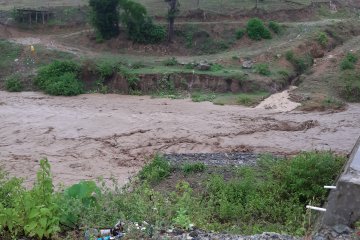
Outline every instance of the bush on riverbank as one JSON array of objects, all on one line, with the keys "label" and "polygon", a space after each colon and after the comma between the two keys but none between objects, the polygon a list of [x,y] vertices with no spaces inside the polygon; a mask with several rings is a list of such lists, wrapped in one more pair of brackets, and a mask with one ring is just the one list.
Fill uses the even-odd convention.
[{"label": "bush on riverbank", "polygon": [[48,94],[52,95],[56,95],[71,96],[78,95],[84,92],[83,86],[79,78],[80,70],[80,66],[74,62],[70,61],[54,61],[54,62],[39,69],[38,74],[34,82],[39,88]]},{"label": "bush on riverbank", "polygon": [[[201,229],[208,230],[247,234],[269,231],[285,232],[290,234],[299,235],[304,234],[308,226],[305,217],[305,205],[311,202],[316,205],[321,205],[327,196],[323,186],[332,183],[339,173],[345,159],[328,152],[313,153],[301,153],[292,159],[275,159],[271,157],[265,157],[258,162],[257,166],[243,166],[231,169],[232,173],[231,177],[223,175],[209,175],[204,183],[199,183],[201,187],[192,188],[186,180],[199,172],[188,173],[184,175],[184,180],[177,183],[176,190],[168,191],[155,190],[155,186],[172,174],[171,168],[163,157],[157,155],[155,160],[144,168],[137,183],[132,185],[130,189],[120,189],[115,186],[112,190],[105,187],[99,188],[92,182],[82,182],[60,192],[53,191],[50,167],[47,160],[42,160],[36,183],[32,189],[27,190],[21,186],[22,181],[17,178],[8,178],[2,173],[0,177],[0,239],[9,239],[23,236],[38,237],[51,237],[56,239],[60,232],[62,237],[71,231],[99,226],[112,226],[120,219],[130,222],[141,222],[145,221],[150,224],[144,231],[135,230],[137,237],[150,237],[159,231],[174,227],[186,229],[192,224]],[[183,172],[183,168],[179,167],[179,171]]]}]

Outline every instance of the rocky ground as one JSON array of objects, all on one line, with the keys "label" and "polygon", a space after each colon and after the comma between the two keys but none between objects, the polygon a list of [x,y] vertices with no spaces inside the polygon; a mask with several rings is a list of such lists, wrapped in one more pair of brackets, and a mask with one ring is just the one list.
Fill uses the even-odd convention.
[{"label": "rocky ground", "polygon": [[249,153],[244,153],[240,152],[238,153],[205,153],[183,154],[166,154],[165,156],[169,162],[175,165],[180,165],[184,163],[195,163],[200,162],[210,166],[230,166],[249,165],[251,166],[256,164],[257,159],[259,158],[259,154]]}]

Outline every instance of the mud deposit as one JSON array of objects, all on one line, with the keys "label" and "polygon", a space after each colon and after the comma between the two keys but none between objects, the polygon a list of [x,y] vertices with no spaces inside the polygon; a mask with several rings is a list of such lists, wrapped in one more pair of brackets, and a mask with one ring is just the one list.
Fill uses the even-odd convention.
[{"label": "mud deposit", "polygon": [[74,97],[54,97],[32,92],[14,93],[0,92],[0,164],[13,176],[24,177],[28,185],[33,181],[41,158],[46,156],[51,163],[55,182],[67,185],[86,179],[94,179],[101,176],[108,180],[113,176],[123,185],[155,152],[174,153],[205,153],[250,151],[259,152],[269,152],[277,154],[292,154],[305,150],[320,149],[330,149],[340,153],[349,153],[360,133],[360,105],[350,105],[346,111],[337,113],[319,113],[285,112],[281,113],[271,110],[230,106],[218,106],[211,103],[194,103],[189,100],[152,99],[148,97],[91,94]]}]

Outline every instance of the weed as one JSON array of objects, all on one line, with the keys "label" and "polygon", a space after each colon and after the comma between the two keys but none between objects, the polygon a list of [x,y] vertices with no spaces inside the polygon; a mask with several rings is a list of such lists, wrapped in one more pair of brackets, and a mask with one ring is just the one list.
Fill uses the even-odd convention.
[{"label": "weed", "polygon": [[253,40],[270,39],[272,38],[271,35],[270,31],[266,28],[262,20],[261,20],[257,18],[253,18],[248,21],[246,30],[249,37],[249,38]]},{"label": "weed", "polygon": [[101,93],[103,94],[107,94],[109,91],[108,86],[104,85],[104,83],[102,79],[101,79],[97,81],[96,82],[96,88],[95,92]]},{"label": "weed", "polygon": [[163,61],[163,65],[168,66],[174,66],[178,65],[178,62],[175,57],[173,57],[168,59],[167,59]]},{"label": "weed", "polygon": [[137,62],[136,62],[132,64],[131,63],[131,68],[134,69],[140,69],[145,67],[145,64],[143,62],[139,61]]},{"label": "weed", "polygon": [[313,64],[313,59],[310,54],[306,54],[302,56],[295,56],[294,52],[293,51],[289,51],[284,55],[286,55],[286,59],[293,65],[297,74],[301,74],[307,71]]},{"label": "weed", "polygon": [[119,64],[116,62],[105,60],[101,60],[103,61],[98,61],[96,65],[96,71],[100,76],[100,78],[105,80],[106,79],[110,77],[114,74],[116,67]]},{"label": "weed", "polygon": [[329,41],[328,36],[325,32],[319,32],[317,36],[317,40],[319,44],[323,47],[326,47],[327,46]]},{"label": "weed", "polygon": [[355,64],[357,63],[358,59],[358,58],[355,54],[351,53],[348,53],[341,62],[340,65],[341,70],[348,70],[355,69]]},{"label": "weed", "polygon": [[282,32],[282,28],[280,24],[274,21],[270,21],[268,25],[269,29],[271,29],[274,33],[279,34]]},{"label": "weed", "polygon": [[222,65],[215,63],[216,64],[212,64],[210,68],[210,71],[215,72],[222,70],[224,67]]},{"label": "weed", "polygon": [[236,32],[236,39],[239,39],[237,40],[242,39],[246,32],[244,29],[238,29]]},{"label": "weed", "polygon": [[355,64],[350,61],[347,59],[343,59],[340,64],[341,71],[342,70],[350,70],[355,69]]},{"label": "weed", "polygon": [[164,157],[160,155],[156,155],[153,160],[153,161],[146,165],[144,167],[139,173],[139,175],[140,179],[148,181],[150,183],[156,183],[169,176],[171,171],[171,168],[169,163]]},{"label": "weed", "polygon": [[255,67],[255,72],[256,72],[261,75],[266,76],[270,76],[271,74],[271,70],[270,72],[269,65],[267,64],[256,64]]},{"label": "weed", "polygon": [[20,77],[19,75],[15,74],[6,79],[5,84],[5,89],[10,92],[21,92],[23,90],[23,86],[21,82]]},{"label": "weed", "polygon": [[202,172],[205,170],[205,164],[203,163],[185,163],[181,168],[184,173],[186,174]]},{"label": "weed", "polygon": [[[58,205],[56,204],[55,197],[53,193],[53,188],[50,170],[50,165],[46,159],[40,161],[41,168],[37,175],[37,180],[34,187],[31,190],[27,191],[19,185],[20,182],[16,180],[9,180],[15,186],[10,195],[11,199],[7,199],[7,204],[0,204],[0,221],[1,231],[7,230],[10,234],[15,239],[19,236],[25,235],[31,237],[35,237],[39,239],[48,238],[60,231],[59,222],[59,214],[60,210]],[[4,183],[0,186],[4,188]]]},{"label": "weed", "polygon": [[294,60],[295,56],[294,52],[292,51],[287,51],[285,54],[286,60],[289,60],[287,61],[292,62]]},{"label": "weed", "polygon": [[348,71],[343,73],[341,77],[343,81],[343,86],[341,86],[340,91],[342,97],[351,102],[360,102],[360,77],[359,72],[352,71],[348,70]]},{"label": "weed", "polygon": [[325,98],[322,102],[322,104],[325,108],[326,109],[340,109],[344,108],[345,104],[345,103],[333,97],[329,97]]},{"label": "weed", "polygon": [[216,94],[212,93],[197,92],[194,92],[191,94],[191,98],[193,102],[201,102],[208,101],[212,102],[216,97]]}]

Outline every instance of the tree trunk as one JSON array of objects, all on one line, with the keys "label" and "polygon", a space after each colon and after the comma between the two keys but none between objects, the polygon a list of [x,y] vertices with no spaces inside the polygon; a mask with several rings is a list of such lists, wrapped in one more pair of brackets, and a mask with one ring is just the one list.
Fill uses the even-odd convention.
[{"label": "tree trunk", "polygon": [[258,1],[260,0],[256,0],[256,4],[255,9],[258,9]]},{"label": "tree trunk", "polygon": [[174,29],[175,17],[177,4],[177,0],[170,0],[169,3],[168,19],[169,23],[168,30],[168,42],[172,42],[174,34]]}]

